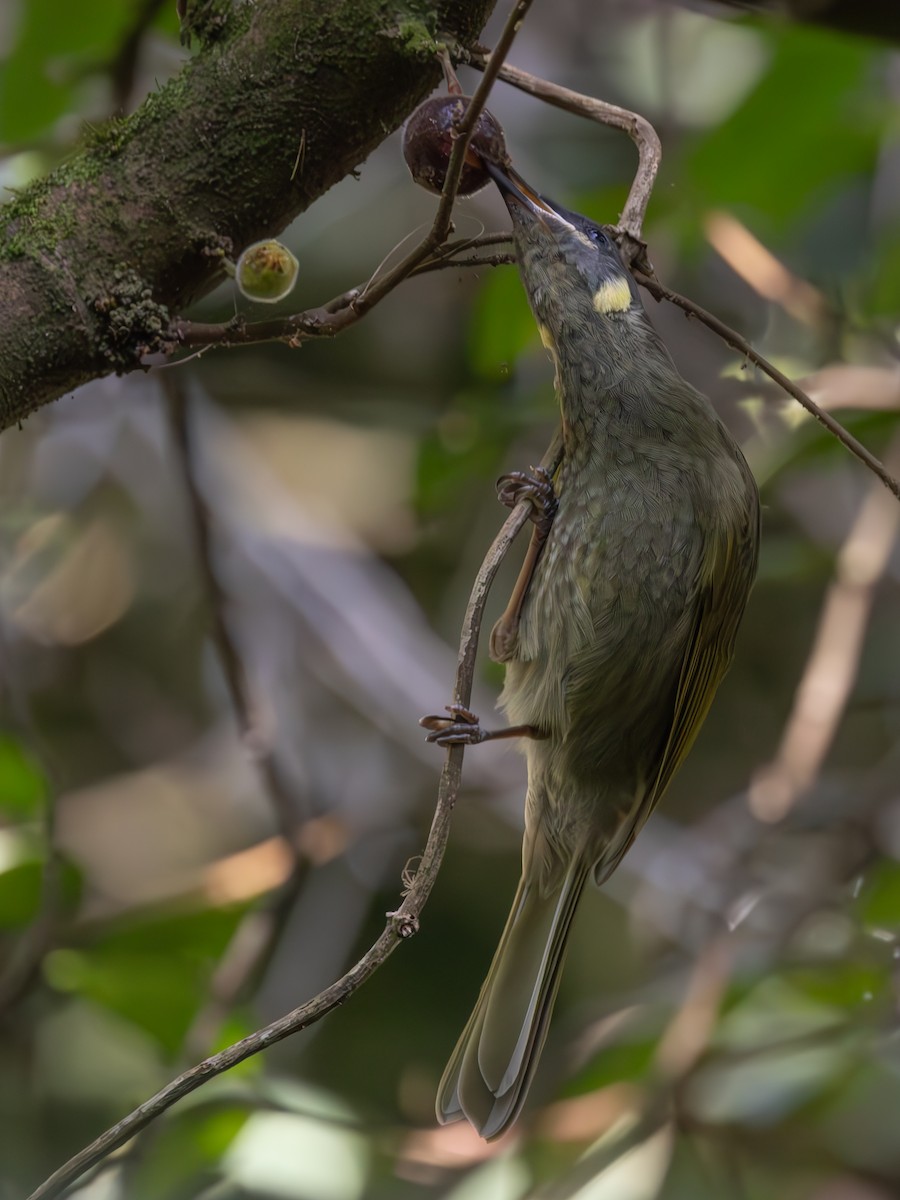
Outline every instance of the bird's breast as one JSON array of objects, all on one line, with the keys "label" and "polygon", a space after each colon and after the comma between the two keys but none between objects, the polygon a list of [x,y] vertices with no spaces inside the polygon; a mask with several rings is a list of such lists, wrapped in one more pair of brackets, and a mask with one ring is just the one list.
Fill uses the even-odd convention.
[{"label": "bird's breast", "polygon": [[691,609],[703,558],[704,535],[696,518],[696,501],[689,481],[673,477],[661,481],[655,468],[648,473],[612,462],[601,472],[594,469],[564,471],[559,482],[559,508],[527,594],[521,614],[516,659],[509,664],[503,703],[512,722],[532,723],[563,734],[568,723],[567,696],[572,678],[577,676],[586,692],[596,694],[599,718],[606,713],[614,724],[622,710],[647,691],[644,681],[651,663],[661,689],[668,690],[678,670],[690,630]]}]

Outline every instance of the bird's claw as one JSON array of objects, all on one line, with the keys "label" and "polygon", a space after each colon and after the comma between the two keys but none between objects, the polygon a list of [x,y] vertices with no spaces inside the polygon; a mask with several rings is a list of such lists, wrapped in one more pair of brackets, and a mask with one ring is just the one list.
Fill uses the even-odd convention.
[{"label": "bird's claw", "polygon": [[558,503],[551,475],[543,466],[531,467],[530,472],[516,471],[502,475],[497,481],[497,495],[501,503],[510,508],[514,508],[522,500],[529,500],[532,505],[532,520],[544,536],[548,533],[558,507]]},{"label": "bird's claw", "polygon": [[478,716],[463,705],[455,703],[445,706],[445,711],[451,715],[448,717],[437,714],[421,717],[418,724],[429,731],[425,741],[444,747],[456,745],[474,745],[486,740],[487,734],[480,727]]}]

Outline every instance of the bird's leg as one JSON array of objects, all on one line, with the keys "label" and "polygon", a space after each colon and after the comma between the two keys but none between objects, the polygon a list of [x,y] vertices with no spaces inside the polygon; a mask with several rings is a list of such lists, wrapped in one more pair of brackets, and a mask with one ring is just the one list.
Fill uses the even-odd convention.
[{"label": "bird's leg", "polygon": [[455,703],[444,707],[449,717],[434,714],[423,717],[419,720],[419,725],[431,731],[426,737],[426,741],[445,747],[455,745],[476,745],[485,741],[518,737],[543,738],[547,735],[530,725],[511,726],[498,730],[484,730],[480,726],[478,717],[464,706]]},{"label": "bird's leg", "polygon": [[511,508],[525,498],[532,502],[531,519],[534,525],[526,556],[507,606],[491,632],[489,650],[492,660],[499,662],[509,661],[513,657],[522,607],[542,549],[548,535],[558,507],[558,503],[550,473],[543,467],[532,468],[532,473],[514,472],[500,477],[497,484],[498,497],[502,503]]},{"label": "bird's leg", "polygon": [[532,512],[530,518],[545,541],[558,507],[558,503],[551,475],[543,466],[531,467],[530,472],[517,471],[500,476],[496,485],[498,498],[502,504],[512,509],[523,500],[528,499],[532,504]]}]

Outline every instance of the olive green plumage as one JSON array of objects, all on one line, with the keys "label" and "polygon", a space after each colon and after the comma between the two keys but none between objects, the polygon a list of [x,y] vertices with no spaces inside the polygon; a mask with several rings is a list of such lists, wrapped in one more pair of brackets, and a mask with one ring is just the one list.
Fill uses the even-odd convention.
[{"label": "olive green plumage", "polygon": [[566,454],[556,480],[559,507],[528,587],[517,625],[505,642],[506,682],[501,701],[511,724],[533,726],[545,736],[524,740],[528,769],[522,878],[490,972],[441,1082],[436,1109],[441,1122],[467,1117],[484,1138],[500,1135],[519,1113],[544,1043],[576,904],[589,877],[602,883],[618,865],[689,750],[728,666],[757,563],[759,516],[758,491],[742,453],[706,398],[682,378],[650,321],[608,231],[537,196],[516,174],[493,170],[512,216],[520,271],[536,319],[556,364]]}]

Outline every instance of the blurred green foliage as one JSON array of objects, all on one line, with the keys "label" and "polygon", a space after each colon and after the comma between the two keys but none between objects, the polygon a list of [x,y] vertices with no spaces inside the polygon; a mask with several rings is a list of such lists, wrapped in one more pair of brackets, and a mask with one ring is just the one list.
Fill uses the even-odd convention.
[{"label": "blurred green foliage", "polygon": [[39,815],[45,796],[45,783],[38,765],[17,740],[8,736],[0,736],[0,803],[4,816],[11,819],[34,819]]},{"label": "blurred green foliage", "polygon": [[174,4],[136,4],[129,0],[88,0],[73,6],[55,0],[30,0],[26,3],[9,5],[4,20],[10,27],[0,69],[0,142],[9,148],[46,138],[60,119],[72,115],[105,117],[97,88],[142,10],[158,9],[152,26],[169,36],[174,36],[177,26]]},{"label": "blurred green foliage", "polygon": [[686,164],[687,199],[703,207],[726,206],[752,222],[766,237],[783,233],[790,223],[806,216],[811,205],[823,206],[857,179],[864,182],[873,172],[884,134],[890,126],[890,112],[878,101],[881,87],[871,45],[822,31],[787,27],[771,40],[772,57],[765,73],[741,105],[724,122],[697,142]]}]

